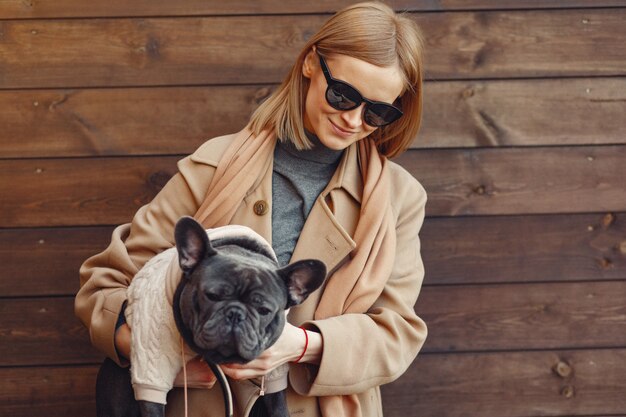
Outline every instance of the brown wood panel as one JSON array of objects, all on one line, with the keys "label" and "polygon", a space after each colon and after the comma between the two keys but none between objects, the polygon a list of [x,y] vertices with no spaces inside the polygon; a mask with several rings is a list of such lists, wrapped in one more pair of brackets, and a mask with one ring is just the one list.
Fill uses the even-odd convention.
[{"label": "brown wood panel", "polygon": [[247,122],[253,110],[270,92],[270,86],[255,86],[104,89],[0,91],[0,127],[1,157],[33,157],[160,154],[179,154],[190,153],[207,139],[241,129]]},{"label": "brown wood panel", "polygon": [[[394,417],[408,416],[435,417],[479,416],[484,417],[577,416],[623,415],[626,410],[626,401],[622,390],[626,383],[626,350],[622,349],[466,354],[421,354],[404,376],[394,383],[383,387],[383,400],[385,416]],[[27,417],[38,416],[63,417],[68,415],[95,416],[94,391],[97,366],[57,367],[37,368],[0,368],[0,414],[15,417]],[[560,377],[554,369],[561,362],[570,369],[570,376]],[[567,392],[574,392],[568,398]]]},{"label": "brown wood panel", "polygon": [[95,383],[98,367],[90,366],[56,367],[16,368],[0,368],[0,415],[8,417],[56,417],[79,416],[84,417],[95,416]]},{"label": "brown wood panel", "polygon": [[[454,417],[469,416],[496,417],[623,415],[626,411],[626,397],[623,390],[626,385],[626,350],[622,349],[500,353],[485,354],[421,355],[405,375],[393,384],[383,386],[383,402],[386,416]],[[571,373],[566,377],[559,376],[554,369],[562,361],[566,366],[561,365],[562,373],[569,367]]]},{"label": "brown wood panel", "polygon": [[[321,0],[313,2],[264,0],[232,0],[225,2],[220,1],[186,0],[171,1],[163,0],[138,0],[131,2],[119,0],[98,1],[86,3],[78,0],[42,0],[34,1],[12,0],[1,0],[0,5],[0,17],[5,18],[95,17],[123,16],[163,16],[267,14],[330,13],[355,2],[351,0]],[[469,0],[389,0],[385,2],[397,10],[424,11],[489,9],[516,9],[608,7],[626,6],[626,0],[598,0],[594,1],[584,0]]]},{"label": "brown wood panel", "polygon": [[[626,280],[607,282],[557,283],[428,287],[423,289],[416,307],[417,312],[429,325],[429,335],[424,352],[436,352],[557,349],[572,348],[601,348],[626,346],[626,305]],[[73,297],[42,298],[5,299],[0,302],[0,331],[6,341],[0,347],[0,366],[83,363],[97,360],[102,356],[90,346],[87,332],[73,314]]]},{"label": "brown wood panel", "polygon": [[0,161],[0,195],[5,196],[0,203],[0,227],[42,226],[119,224],[129,221],[138,208],[152,199],[176,170],[177,157],[140,157],[136,158],[64,159],[37,159]]},{"label": "brown wood panel", "polygon": [[[429,195],[428,216],[503,214],[530,214],[626,211],[626,192],[622,180],[626,175],[626,146],[591,146],[585,147],[510,149],[424,150],[407,152],[397,160],[425,185]],[[175,170],[176,157],[130,157],[126,158],[49,159],[6,160],[0,162],[0,195],[6,196],[0,203],[0,227],[89,225],[116,224],[128,221],[139,206],[150,200]]]},{"label": "brown wood panel", "polygon": [[[428,218],[421,231],[422,253],[426,269],[425,285],[554,281],[608,280],[626,278],[626,224],[623,213],[603,214],[475,217],[471,219],[463,218]],[[108,245],[113,226],[101,227],[12,229],[0,230],[0,265],[4,265],[0,280],[0,296],[24,296],[73,295],[78,289],[78,268],[86,258],[101,251]]]},{"label": "brown wood panel", "polygon": [[429,328],[429,335],[424,350],[438,352],[457,351],[524,350],[608,347],[626,347],[626,281],[609,282],[553,283],[530,284],[427,287],[422,290],[415,309],[426,322]]},{"label": "brown wood panel", "polygon": [[81,264],[90,256],[102,251],[109,243],[113,227],[81,228],[0,229],[0,263],[3,267],[0,277],[0,297],[17,296],[73,295],[78,291],[79,287],[78,271]]},{"label": "brown wood panel", "polygon": [[[232,86],[153,88],[0,91],[0,144],[0,158],[118,155],[181,154],[190,153],[206,139],[235,131],[245,125],[254,108],[269,94],[273,86],[259,85],[255,86]],[[484,81],[464,82],[428,82],[425,86],[425,107],[422,130],[413,144],[413,148],[606,144],[626,143],[626,128],[621,116],[626,113],[626,78],[588,78],[584,79]]]},{"label": "brown wood panel", "polygon": [[584,147],[514,148],[494,149],[409,151],[398,158],[398,162],[422,182],[429,194],[429,199],[426,210],[430,216],[488,214],[492,215],[625,211],[626,207],[626,190],[623,180],[626,176],[626,146],[590,146]]},{"label": "brown wood panel", "polygon": [[420,233],[422,255],[426,269],[425,285],[513,282],[591,280],[612,279],[626,279],[626,218],[624,213],[607,213],[603,214],[515,216],[492,216],[469,218],[430,218],[426,220]]},{"label": "brown wood panel", "polygon": [[[307,38],[328,18],[322,15],[272,16],[107,19],[81,19],[2,22],[0,50],[0,88],[63,87],[264,83],[279,82],[287,72],[297,52]],[[427,41],[426,68],[428,77],[434,79],[624,75],[624,57],[626,53],[626,14],[622,9],[546,10],[548,11],[430,13],[413,15],[423,28]],[[247,29],[233,34],[232,27]]]},{"label": "brown wood panel", "polygon": [[412,147],[526,146],[545,145],[574,145],[624,143],[626,139],[626,127],[622,120],[626,110],[626,79],[622,78],[589,79],[503,80],[498,81],[436,82],[426,83],[424,90],[425,104],[422,129]]},{"label": "brown wood panel", "polygon": [[3,342],[0,346],[1,358],[0,366],[63,364],[71,364],[92,363],[100,361],[105,357],[91,346],[88,331],[74,315],[74,297],[59,298],[5,299],[0,300],[0,332],[3,336]]}]

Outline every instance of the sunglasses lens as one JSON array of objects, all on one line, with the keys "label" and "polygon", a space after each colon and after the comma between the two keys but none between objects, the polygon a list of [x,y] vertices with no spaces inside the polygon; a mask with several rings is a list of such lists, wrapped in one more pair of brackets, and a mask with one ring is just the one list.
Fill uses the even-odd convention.
[{"label": "sunglasses lens", "polygon": [[398,119],[402,116],[402,113],[395,108],[391,106],[384,104],[373,104],[367,108],[364,114],[364,119],[367,124],[378,127],[386,125],[391,123]]},{"label": "sunglasses lens", "polygon": [[336,82],[329,85],[326,92],[326,98],[329,104],[336,109],[341,110],[350,110],[359,106],[362,101],[362,97],[355,89],[350,86],[340,82]]}]

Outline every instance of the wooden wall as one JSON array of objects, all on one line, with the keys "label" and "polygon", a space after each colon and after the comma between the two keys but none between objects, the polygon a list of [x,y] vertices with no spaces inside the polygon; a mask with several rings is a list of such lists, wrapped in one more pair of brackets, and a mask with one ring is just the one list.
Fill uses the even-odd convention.
[{"label": "wooden wall", "polygon": [[[430,333],[426,346],[406,375],[384,389],[386,416],[460,416],[499,417],[626,415],[626,0],[398,0],[390,2],[397,10],[407,10],[422,27],[428,43],[424,127],[411,150],[398,159],[429,191],[428,215],[421,235],[427,275],[416,309],[429,325]],[[0,266],[0,416],[94,416],[94,377],[101,355],[89,346],[87,332],[73,315],[73,296],[78,288],[77,270],[83,259],[105,247],[114,224],[128,221],[139,206],[149,201],[175,170],[175,162],[206,139],[241,128],[251,112],[281,80],[302,44],[333,11],[351,2],[153,0],[147,1],[1,0],[0,13]]]}]

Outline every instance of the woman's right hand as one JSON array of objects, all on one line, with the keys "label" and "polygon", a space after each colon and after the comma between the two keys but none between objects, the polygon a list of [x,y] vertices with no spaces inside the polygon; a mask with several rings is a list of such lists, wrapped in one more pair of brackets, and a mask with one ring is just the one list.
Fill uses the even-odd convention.
[{"label": "woman's right hand", "polygon": [[[216,381],[216,378],[208,365],[203,361],[201,357],[197,357],[186,363],[187,383],[188,388],[203,388],[207,389],[212,388]],[[174,380],[174,386],[179,387],[184,387],[184,372],[182,369]]]}]

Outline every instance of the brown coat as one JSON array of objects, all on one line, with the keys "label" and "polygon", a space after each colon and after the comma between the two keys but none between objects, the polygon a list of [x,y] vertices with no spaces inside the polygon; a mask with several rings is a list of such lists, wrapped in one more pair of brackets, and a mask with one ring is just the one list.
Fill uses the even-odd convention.
[{"label": "brown coat", "polygon": [[[323,320],[313,320],[313,315],[324,289],[317,291],[304,304],[290,309],[289,322],[320,332],[325,343],[320,365],[292,364],[288,397],[291,416],[320,416],[316,396],[358,394],[362,416],[382,416],[379,386],[394,380],[402,374],[414,359],[426,338],[426,325],[412,310],[423,280],[423,267],[419,251],[418,233],[423,221],[426,193],[420,184],[400,166],[390,162],[392,210],[396,217],[397,253],[394,269],[380,297],[366,314],[350,314]],[[177,173],[151,203],[138,210],[131,224],[122,225],[114,230],[110,246],[103,252],[87,260],[80,269],[81,289],[76,297],[75,310],[77,315],[89,329],[91,340],[94,345],[119,363],[113,340],[114,330],[129,282],[148,259],[173,245],[173,227],[180,216],[195,214],[202,202],[213,174],[221,156],[232,140],[233,134],[208,141],[193,154],[179,162]],[[330,202],[334,215],[315,203],[307,219],[290,261],[312,257],[323,260],[331,274],[348,256],[355,246],[352,236],[358,220],[362,190],[355,145],[351,145],[346,152],[330,184]],[[232,223],[251,227],[271,243],[271,188],[272,166],[254,185],[235,214]],[[216,387],[210,390],[190,389],[190,416],[221,416],[223,407],[220,389]],[[233,381],[237,416],[246,415],[260,391],[254,381]],[[167,415],[181,415],[182,405],[181,389],[174,389],[168,398]],[[255,213],[256,202],[269,203],[270,210],[260,215]]]}]

